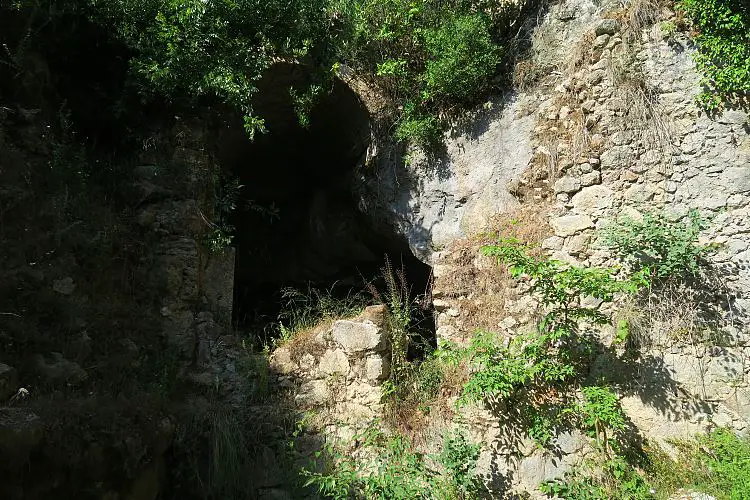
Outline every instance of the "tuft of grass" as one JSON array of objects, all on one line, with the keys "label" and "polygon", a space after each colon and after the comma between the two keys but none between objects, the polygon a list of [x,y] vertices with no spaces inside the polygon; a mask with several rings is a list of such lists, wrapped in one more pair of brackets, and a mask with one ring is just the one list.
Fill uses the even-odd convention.
[{"label": "tuft of grass", "polygon": [[630,4],[628,10],[628,24],[630,28],[638,32],[655,24],[663,18],[664,14],[664,9],[668,6],[668,2],[664,0],[633,0]]},{"label": "tuft of grass", "polygon": [[291,287],[284,288],[281,292],[282,302],[282,309],[278,317],[278,329],[274,343],[276,347],[288,342],[304,332],[313,329],[321,323],[329,320],[354,317],[361,313],[369,302],[365,294],[347,290],[339,290],[334,283],[329,289],[319,289],[309,285],[305,291]]}]

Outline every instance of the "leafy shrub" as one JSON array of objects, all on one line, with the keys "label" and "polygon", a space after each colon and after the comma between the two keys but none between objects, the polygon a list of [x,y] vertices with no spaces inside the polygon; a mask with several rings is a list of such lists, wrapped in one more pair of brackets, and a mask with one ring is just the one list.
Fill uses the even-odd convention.
[{"label": "leafy shrub", "polygon": [[512,276],[525,279],[531,284],[527,292],[535,295],[547,310],[536,331],[517,334],[507,344],[491,332],[477,332],[466,348],[449,347],[453,359],[468,359],[474,369],[464,387],[460,402],[481,401],[512,403],[515,407],[523,407],[522,413],[528,417],[528,433],[541,445],[546,445],[552,439],[554,429],[561,424],[578,425],[585,429],[593,428],[597,436],[604,436],[603,446],[608,446],[605,427],[610,426],[617,432],[623,425],[614,394],[604,387],[583,387],[583,404],[571,402],[589,365],[595,342],[585,330],[585,324],[604,325],[610,321],[598,308],[583,305],[581,299],[590,296],[604,303],[611,302],[617,292],[634,293],[646,283],[647,272],[639,273],[625,280],[616,279],[613,269],[583,268],[528,255],[526,247],[515,240],[502,240],[499,245],[484,246],[484,253],[496,257],[500,263],[507,264]]},{"label": "leafy shrub", "polygon": [[487,89],[496,73],[502,52],[497,33],[504,5],[502,1],[452,0],[447,1],[427,0],[342,0],[337,7],[348,27],[348,36],[342,37],[342,60],[362,73],[371,75],[401,109],[396,134],[398,140],[409,141],[428,148],[439,142],[444,123],[440,116],[442,112],[458,104],[471,104]]},{"label": "leafy shrub", "polygon": [[103,24],[111,26],[122,40],[137,52],[131,63],[133,74],[137,76],[143,93],[163,96],[180,101],[217,97],[244,113],[246,129],[251,136],[264,130],[263,118],[253,115],[252,99],[257,91],[256,84],[266,69],[276,60],[309,57],[321,61],[319,67],[327,67],[329,45],[334,41],[332,20],[328,15],[328,0],[256,1],[150,0],[88,0],[93,7],[91,16]]},{"label": "leafy shrub", "polygon": [[307,127],[311,110],[338,69],[344,63],[381,88],[392,103],[393,117],[398,124],[396,138],[428,147],[435,145],[445,124],[442,115],[457,105],[472,105],[486,91],[496,73],[502,52],[500,34],[509,8],[504,0],[253,0],[224,1],[180,0],[29,0],[13,3],[12,8],[50,19],[61,11],[87,17],[107,29],[131,51],[130,66],[134,86],[142,95],[185,105],[223,101],[242,114],[249,137],[267,131],[264,117],[256,115],[252,106],[258,83],[265,71],[277,61],[297,62],[312,74],[309,88],[292,90],[291,99],[302,125]]},{"label": "leafy shrub", "polygon": [[588,470],[581,467],[565,474],[563,478],[545,482],[540,487],[541,491],[551,497],[567,500],[609,500],[615,498],[633,500],[649,500],[654,498],[654,490],[642,475],[631,465],[621,457],[615,457],[602,461],[590,462]]},{"label": "leafy shrub", "polygon": [[650,451],[644,462],[644,470],[638,470],[621,457],[617,456],[600,460],[591,460],[557,480],[547,482],[541,485],[541,490],[548,495],[558,498],[577,500],[581,499],[602,500],[613,498],[626,498],[635,500],[671,497],[678,490],[699,491],[720,500],[737,500],[750,498],[750,441],[748,437],[740,438],[729,429],[719,428],[707,434],[697,436],[696,440],[674,442],[680,452],[676,461],[657,448]]},{"label": "leafy shrub", "polygon": [[705,261],[706,255],[713,250],[715,246],[698,244],[700,232],[708,227],[706,219],[696,210],[691,210],[683,220],[675,221],[666,214],[659,212],[646,213],[640,221],[629,217],[622,217],[605,229],[602,236],[602,242],[627,264],[636,269],[649,269],[655,278],[681,277],[696,277]]},{"label": "leafy shrub", "polygon": [[709,110],[716,110],[724,103],[749,105],[747,100],[750,95],[750,10],[746,2],[735,0],[679,0],[678,5],[685,13],[698,31],[696,38],[699,49],[696,58],[697,65],[704,75],[703,81],[705,89],[698,97],[700,103]]},{"label": "leafy shrub", "polygon": [[428,56],[425,75],[426,85],[423,96],[428,99],[469,102],[487,86],[491,77],[500,61],[500,47],[492,41],[490,34],[490,21],[488,16],[481,14],[470,14],[451,19],[435,29],[426,30],[424,36],[426,49]]},{"label": "leafy shrub", "polygon": [[482,484],[476,473],[476,467],[481,447],[477,444],[471,443],[460,430],[444,434],[443,448],[437,459],[444,471],[446,477],[444,483],[448,490],[444,498],[471,498],[473,494],[481,490]]},{"label": "leafy shrub", "polygon": [[618,397],[609,387],[597,386],[582,387],[583,402],[574,407],[574,413],[580,421],[581,427],[595,437],[598,446],[608,453],[608,430],[615,433],[625,431],[625,417],[619,405]]}]

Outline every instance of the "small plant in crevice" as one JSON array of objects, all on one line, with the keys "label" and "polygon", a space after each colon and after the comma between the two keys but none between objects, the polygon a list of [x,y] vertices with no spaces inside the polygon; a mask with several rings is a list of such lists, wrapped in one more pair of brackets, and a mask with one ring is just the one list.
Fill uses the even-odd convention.
[{"label": "small plant in crevice", "polygon": [[416,451],[410,441],[401,435],[387,435],[372,425],[353,438],[359,444],[354,454],[341,452],[339,444],[328,443],[319,456],[325,455],[328,463],[328,470],[320,471],[305,468],[302,472],[306,486],[312,486],[324,497],[339,500],[354,498],[376,498],[400,500],[414,499],[447,500],[465,500],[477,498],[482,487],[476,473],[476,465],[479,455],[479,446],[470,442],[461,431],[445,433],[442,450],[439,454],[431,455]]},{"label": "small plant in crevice", "polygon": [[[720,269],[709,261],[709,256],[719,248],[717,244],[699,242],[700,233],[708,227],[709,220],[696,210],[691,210],[681,220],[664,212],[646,212],[640,220],[624,216],[603,229],[600,242],[630,269],[648,269],[652,277],[650,285],[637,295],[629,298],[618,313],[619,322],[627,331],[627,344],[633,347],[665,346],[677,343],[688,343],[698,350],[705,350],[711,343],[724,344],[730,339],[723,339],[722,328],[732,322],[732,301],[726,278],[727,269]],[[699,360],[703,356],[696,351]]]},{"label": "small plant in crevice", "polygon": [[207,174],[210,187],[208,194],[211,198],[211,213],[207,216],[202,210],[200,214],[208,229],[204,237],[204,242],[207,248],[213,253],[221,253],[233,243],[235,228],[230,221],[232,215],[237,208],[240,198],[241,191],[244,186],[240,184],[239,179],[226,179],[215,173]]},{"label": "small plant in crevice", "polygon": [[384,265],[381,269],[381,276],[385,283],[385,288],[382,292],[372,283],[368,284],[368,289],[375,300],[386,305],[388,312],[388,327],[390,335],[391,353],[391,382],[396,385],[405,377],[408,366],[407,357],[415,315],[420,306],[420,298],[412,294],[411,285],[407,282],[404,266],[396,270],[386,255]]}]

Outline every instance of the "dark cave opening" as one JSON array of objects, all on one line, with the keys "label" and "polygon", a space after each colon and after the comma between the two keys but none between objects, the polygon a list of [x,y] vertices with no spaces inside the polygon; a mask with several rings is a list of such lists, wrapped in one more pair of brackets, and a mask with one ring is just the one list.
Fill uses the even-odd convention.
[{"label": "dark cave opening", "polygon": [[[234,213],[236,259],[233,321],[236,327],[263,341],[265,327],[277,324],[282,305],[282,292],[285,288],[331,290],[333,295],[368,294],[368,282],[380,290],[385,288],[381,272],[387,258],[396,270],[402,270],[414,297],[430,292],[431,268],[413,255],[403,237],[375,222],[360,211],[353,187],[356,167],[365,153],[370,141],[370,118],[366,108],[357,95],[338,79],[311,111],[309,128],[300,127],[289,93],[289,88],[299,88],[309,82],[309,75],[298,65],[284,64],[273,67],[260,83],[255,111],[265,119],[269,132],[250,141],[241,130],[231,131],[224,141],[221,160],[242,185],[242,199]],[[416,320],[418,335],[433,345],[435,340],[432,305],[418,310]]]}]

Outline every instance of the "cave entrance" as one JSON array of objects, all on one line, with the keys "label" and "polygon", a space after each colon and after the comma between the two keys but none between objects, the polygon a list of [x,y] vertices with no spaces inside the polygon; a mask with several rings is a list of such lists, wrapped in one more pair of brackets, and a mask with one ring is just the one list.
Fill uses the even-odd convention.
[{"label": "cave entrance", "polygon": [[[261,80],[254,110],[265,119],[269,132],[249,142],[243,131],[233,131],[223,142],[221,161],[244,186],[234,219],[236,256],[233,321],[238,328],[265,343],[277,324],[283,303],[282,291],[289,288],[327,290],[341,296],[367,292],[369,282],[382,290],[385,286],[377,281],[386,256],[397,270],[403,269],[414,296],[428,291],[431,269],[413,255],[403,237],[376,224],[360,211],[354,191],[355,169],[367,150],[370,138],[370,119],[368,111],[357,95],[343,82],[336,80],[330,90],[310,112],[310,126],[300,127],[289,89],[303,89],[309,82],[309,75],[298,65],[280,64],[273,67]],[[424,309],[417,321],[421,326],[421,336],[434,341],[434,322],[431,309]]]}]

